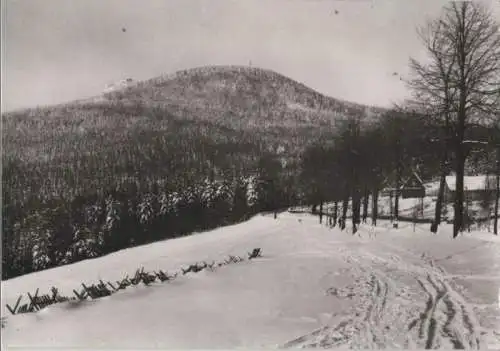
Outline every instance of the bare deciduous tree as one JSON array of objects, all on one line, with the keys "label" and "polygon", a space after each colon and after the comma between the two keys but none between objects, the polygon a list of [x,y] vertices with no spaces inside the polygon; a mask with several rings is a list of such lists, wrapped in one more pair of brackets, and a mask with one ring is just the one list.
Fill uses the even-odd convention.
[{"label": "bare deciduous tree", "polygon": [[[485,123],[487,117],[494,115],[499,93],[500,81],[500,34],[499,27],[488,8],[484,5],[476,2],[461,1],[451,3],[444,7],[441,17],[433,20],[419,30],[420,37],[425,45],[428,59],[419,61],[414,59],[409,60],[413,75],[409,85],[422,109],[432,116],[440,119],[443,123],[443,133],[441,140],[443,146],[442,157],[441,188],[444,187],[444,178],[446,171],[446,162],[451,151],[454,157],[454,168],[456,175],[456,196],[454,200],[454,215],[453,238],[463,229],[464,179],[464,171],[468,150],[464,142],[465,132],[472,123]],[[436,220],[439,214],[437,208]]]}]

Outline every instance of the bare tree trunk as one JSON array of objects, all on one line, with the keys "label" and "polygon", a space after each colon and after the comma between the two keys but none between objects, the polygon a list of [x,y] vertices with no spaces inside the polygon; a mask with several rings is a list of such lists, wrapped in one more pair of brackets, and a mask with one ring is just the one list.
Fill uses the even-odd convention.
[{"label": "bare tree trunk", "polygon": [[465,157],[462,145],[456,148],[458,148],[456,158],[457,159],[455,173],[456,171],[456,187],[454,203],[454,213],[453,234],[453,238],[456,238],[460,232],[464,227],[464,177]]},{"label": "bare tree trunk", "polygon": [[353,233],[354,235],[357,231],[357,226],[360,222],[360,207],[361,203],[359,193],[356,189],[353,193],[352,202],[352,215]]},{"label": "bare tree trunk", "polygon": [[394,217],[397,224],[399,217],[399,188],[396,189],[395,199],[394,212]]},{"label": "bare tree trunk", "polygon": [[323,214],[323,200],[320,201],[319,217],[319,223],[322,224]]},{"label": "bare tree trunk", "polygon": [[500,148],[497,148],[497,154],[496,185],[495,203],[494,210],[494,234],[498,236],[498,209],[499,205],[500,189]]},{"label": "bare tree trunk", "polygon": [[378,190],[374,189],[372,193],[372,225],[376,226],[378,214]]},{"label": "bare tree trunk", "polygon": [[336,201],[334,202],[333,219],[332,226],[335,227],[337,223],[338,209],[338,201]]},{"label": "bare tree trunk", "polygon": [[348,207],[349,198],[350,197],[346,196],[343,201],[342,215],[341,222],[340,226],[343,231],[346,227],[346,222]]},{"label": "bare tree trunk", "polygon": [[494,234],[497,235],[498,235],[498,209],[499,205],[500,189],[500,176],[497,172],[496,179],[496,192],[495,197],[494,216]]},{"label": "bare tree trunk", "polygon": [[436,233],[439,226],[441,222],[442,208],[444,200],[444,195],[446,183],[446,172],[443,168],[440,178],[440,182],[437,199],[436,202],[434,220],[431,225],[431,231],[432,233]]},{"label": "bare tree trunk", "polygon": [[391,189],[389,193],[390,209],[390,220],[392,223],[393,219],[393,190]]},{"label": "bare tree trunk", "polygon": [[469,96],[468,92],[471,88],[467,83],[466,71],[471,68],[468,63],[470,47],[466,42],[468,34],[467,31],[466,15],[469,3],[463,2],[455,8],[457,15],[457,32],[459,33],[456,44],[456,54],[458,70],[458,98],[457,121],[455,128],[455,138],[456,176],[456,194],[454,214],[453,238],[457,237],[459,233],[464,227],[464,178],[466,155],[463,144],[467,119],[467,112],[466,107]]},{"label": "bare tree trunk", "polygon": [[363,217],[363,223],[366,223],[368,216],[369,197],[369,192],[367,187],[365,187],[363,201],[363,214],[362,219]]},{"label": "bare tree trunk", "polygon": [[399,158],[398,161],[396,175],[396,190],[395,197],[394,214],[396,225],[398,225],[399,215],[399,199],[400,195],[401,179],[401,172],[399,162]]}]

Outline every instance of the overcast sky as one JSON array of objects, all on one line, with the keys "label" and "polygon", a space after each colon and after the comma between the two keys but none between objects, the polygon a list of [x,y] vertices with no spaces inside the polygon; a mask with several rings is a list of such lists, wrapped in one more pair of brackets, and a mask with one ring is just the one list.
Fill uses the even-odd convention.
[{"label": "overcast sky", "polygon": [[[106,84],[130,77],[137,80],[150,78],[182,69],[207,65],[249,65],[271,69],[299,81],[324,94],[361,103],[386,106],[404,97],[406,93],[404,85],[394,73],[406,74],[409,55],[417,56],[422,54],[420,43],[415,34],[415,26],[424,22],[426,17],[438,15],[443,2],[434,0],[343,0],[141,0],[2,0],[2,111],[44,104],[52,104],[100,94]],[[499,2],[495,1],[495,13],[500,16]]]}]

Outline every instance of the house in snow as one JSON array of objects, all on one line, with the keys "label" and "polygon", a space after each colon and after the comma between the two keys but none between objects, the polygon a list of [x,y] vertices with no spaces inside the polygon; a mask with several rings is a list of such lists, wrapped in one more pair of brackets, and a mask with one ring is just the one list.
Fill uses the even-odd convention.
[{"label": "house in snow", "polygon": [[401,194],[404,199],[409,198],[424,198],[426,194],[426,189],[422,180],[417,172],[413,171],[411,175],[403,181],[401,188]]},{"label": "house in snow", "polygon": [[426,196],[426,189],[423,182],[421,178],[416,171],[412,171],[412,173],[407,177],[401,179],[401,183],[398,190],[391,183],[392,181],[387,178],[383,181],[383,184],[386,185],[381,191],[381,196],[390,196],[395,197],[398,193],[403,199],[410,198],[422,198]]},{"label": "house in snow", "polygon": [[[480,175],[478,176],[464,176],[464,195],[466,199],[473,200],[480,200],[484,199],[487,194],[491,193],[496,191],[496,187],[495,176],[487,175]],[[453,201],[456,191],[456,179],[455,175],[445,177],[446,178],[445,197],[447,201]]]}]

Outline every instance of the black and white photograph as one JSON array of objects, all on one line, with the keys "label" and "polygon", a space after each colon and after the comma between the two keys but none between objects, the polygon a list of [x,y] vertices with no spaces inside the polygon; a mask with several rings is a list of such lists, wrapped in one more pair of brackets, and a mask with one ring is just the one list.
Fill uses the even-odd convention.
[{"label": "black and white photograph", "polygon": [[1,6],[1,314],[1,348],[7,350],[112,350],[419,349],[500,349],[500,242],[499,229],[500,173],[500,0],[0,0]]}]

